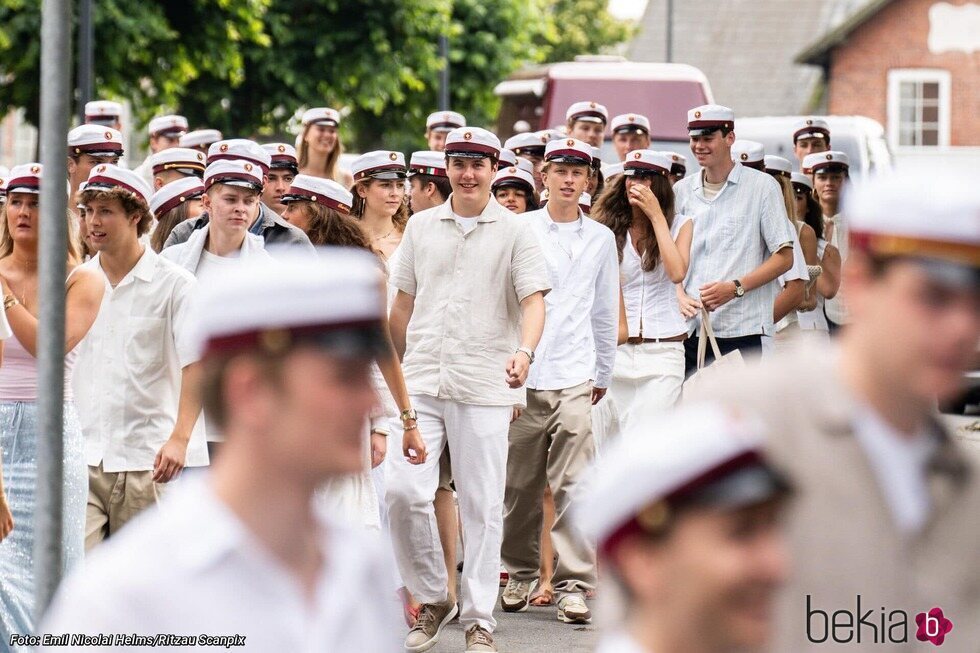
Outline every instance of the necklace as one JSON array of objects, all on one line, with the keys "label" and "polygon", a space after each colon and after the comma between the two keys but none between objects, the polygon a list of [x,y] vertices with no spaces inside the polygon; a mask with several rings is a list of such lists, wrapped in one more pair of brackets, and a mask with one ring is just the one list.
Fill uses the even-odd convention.
[{"label": "necklace", "polygon": [[376,236],[375,235],[374,240],[385,240],[391,236],[394,232],[396,227],[392,227],[392,228],[388,233],[383,236]]}]

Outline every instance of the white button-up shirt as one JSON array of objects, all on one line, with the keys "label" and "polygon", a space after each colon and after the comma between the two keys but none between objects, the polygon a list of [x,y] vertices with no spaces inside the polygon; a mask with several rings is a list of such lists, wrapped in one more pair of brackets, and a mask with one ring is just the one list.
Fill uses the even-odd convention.
[{"label": "white button-up shirt", "polygon": [[445,203],[414,215],[407,225],[391,275],[391,285],[415,297],[414,310],[407,328],[403,371],[409,392],[475,405],[500,406],[525,405],[526,389],[507,387],[505,366],[520,345],[521,301],[536,292],[547,292],[551,286],[539,243],[524,216],[511,213],[491,197],[473,230],[465,234],[452,213],[451,196]]},{"label": "white button-up shirt", "polygon": [[[379,545],[367,535],[321,519],[319,546],[323,562],[311,599],[291,572],[265,548],[215,494],[205,479],[186,479],[160,506],[151,509],[88,556],[83,566],[62,585],[39,632],[53,633],[119,633],[156,636],[161,633],[196,637],[202,634],[244,637],[243,646],[177,644],[172,650],[193,651],[205,650],[306,653],[388,653],[402,650],[396,602],[386,593],[391,577]],[[77,646],[75,651],[145,650],[134,646],[90,647]]]},{"label": "white button-up shirt", "polygon": [[[629,337],[668,338],[687,333],[691,324],[681,313],[674,284],[668,277],[662,259],[658,263],[653,270],[646,271],[642,269],[642,261],[627,231],[620,268],[624,300],[626,310]],[[671,236],[676,240],[681,229],[691,218],[677,214],[674,218],[671,228]]]},{"label": "white button-up shirt", "polygon": [[[186,330],[185,318],[195,281],[192,275],[147,248],[136,265],[113,289],[106,277],[104,294],[98,315],[91,329],[79,345],[73,377],[74,396],[86,448],[86,463],[91,466],[102,464],[105,472],[152,471],[156,454],[171,435],[177,418],[182,368],[196,361],[197,357]],[[189,467],[208,465],[203,419],[199,419],[188,444],[185,464]],[[104,275],[97,254],[83,266]]]},{"label": "white button-up shirt", "polygon": [[[795,239],[793,227],[787,216],[782,193],[777,182],[768,174],[735,164],[720,192],[711,201],[705,198],[703,190],[703,173],[690,176],[674,185],[677,213],[691,216],[695,223],[691,252],[691,261],[685,284],[686,293],[696,299],[700,296],[700,287],[710,282],[724,282],[739,279],[759,266],[773,253],[792,244]],[[717,337],[730,338],[773,333],[773,307],[780,285],[774,280],[726,303],[711,314],[712,326]]]},{"label": "white button-up shirt", "polygon": [[568,388],[593,380],[596,387],[608,388],[611,380],[616,350],[618,327],[618,261],[614,235],[606,226],[585,217],[580,211],[578,220],[568,225],[571,229],[565,242],[560,241],[559,225],[552,220],[547,208],[521,215],[530,225],[540,242],[553,290],[546,297],[546,318],[544,330],[528,375],[527,387],[536,390],[556,390]]}]

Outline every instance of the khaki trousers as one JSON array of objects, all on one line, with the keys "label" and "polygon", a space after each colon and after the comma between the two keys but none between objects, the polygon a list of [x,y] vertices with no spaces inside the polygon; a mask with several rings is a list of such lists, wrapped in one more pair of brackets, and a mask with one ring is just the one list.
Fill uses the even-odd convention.
[{"label": "khaki trousers", "polygon": [[556,518],[551,534],[557,557],[553,584],[558,595],[585,591],[596,586],[596,555],[594,546],[572,522],[571,505],[578,485],[594,460],[595,454],[591,417],[591,383],[560,390],[527,390],[527,409],[510,427],[507,473],[504,503],[504,534],[501,557],[510,577],[516,580],[538,579],[540,559],[539,545],[543,519],[542,498],[546,483],[550,485],[555,500]]},{"label": "khaki trousers", "polygon": [[153,471],[115,472],[104,472],[101,464],[97,467],[89,466],[89,489],[86,513],[86,526],[85,547],[87,551],[115,533],[139,513],[146,508],[157,503],[162,496],[164,485],[152,481]]}]

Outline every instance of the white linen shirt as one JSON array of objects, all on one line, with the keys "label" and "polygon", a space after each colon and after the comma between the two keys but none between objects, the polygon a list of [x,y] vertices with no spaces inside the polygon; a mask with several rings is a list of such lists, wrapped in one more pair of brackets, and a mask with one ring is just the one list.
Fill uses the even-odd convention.
[{"label": "white linen shirt", "polygon": [[[668,338],[687,333],[690,327],[689,320],[682,315],[674,284],[668,277],[662,258],[653,270],[646,271],[642,270],[642,261],[627,231],[620,270],[629,337]],[[677,214],[671,227],[671,237],[676,240],[681,228],[691,219],[687,216]]]},{"label": "white linen shirt", "polygon": [[536,292],[547,293],[551,286],[539,243],[525,218],[506,209],[491,197],[478,220],[476,228],[466,234],[454,219],[451,196],[445,203],[414,215],[407,224],[389,282],[398,289],[415,297],[414,310],[407,328],[403,370],[409,394],[421,394],[472,405],[499,406],[526,405],[526,388],[511,388],[506,384],[506,362],[520,345],[521,301]]},{"label": "white linen shirt", "polygon": [[[39,632],[101,634],[244,635],[244,646],[175,646],[166,650],[314,653],[388,653],[402,650],[396,601],[385,594],[392,572],[385,566],[381,546],[365,533],[342,527],[318,514],[320,530],[319,547],[323,561],[312,599],[307,597],[291,571],[253,536],[239,518],[219,499],[204,478],[184,480],[159,506],[149,509],[124,530],[87,556],[84,564],[62,584]],[[72,647],[78,651],[103,651],[110,647]],[[112,647],[112,650],[147,650],[141,647]]]},{"label": "white linen shirt", "polygon": [[[700,286],[713,282],[724,282],[739,279],[759,266],[771,255],[794,242],[794,229],[786,214],[783,196],[776,181],[770,175],[735,163],[721,191],[712,201],[704,198],[703,173],[690,176],[674,185],[677,213],[689,215],[695,222],[689,270],[684,284],[687,294],[696,299],[700,297]],[[774,280],[726,303],[712,312],[712,327],[717,338],[729,338],[774,333],[773,308],[780,285]]]},{"label": "white linen shirt", "polygon": [[[98,254],[82,266],[102,275],[105,280],[105,291],[97,318],[85,338],[80,342],[73,377],[75,402],[85,443],[86,463],[90,466],[102,465],[105,472],[148,471],[153,469],[156,454],[172,433],[177,418],[182,368],[197,361],[196,353],[186,331],[185,316],[195,283],[192,275],[147,247],[136,265],[113,289],[104,275]],[[187,444],[186,467],[208,465],[208,460],[202,418],[197,423]]]},{"label": "white linen shirt", "polygon": [[544,331],[535,352],[535,361],[530,368],[526,385],[533,390],[558,390],[573,387],[592,380],[597,388],[609,388],[616,352],[618,328],[618,261],[614,235],[606,226],[584,216],[580,210],[568,252],[558,240],[559,225],[552,220],[547,208],[522,214],[538,238],[548,270],[552,290],[546,296],[546,317]]}]

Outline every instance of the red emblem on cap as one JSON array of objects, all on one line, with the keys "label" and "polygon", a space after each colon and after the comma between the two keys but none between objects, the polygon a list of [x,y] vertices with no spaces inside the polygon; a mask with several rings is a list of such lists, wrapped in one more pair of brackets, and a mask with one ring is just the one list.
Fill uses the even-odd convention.
[{"label": "red emblem on cap", "polygon": [[279,145],[278,147],[278,151],[283,154],[286,150],[285,145]]},{"label": "red emblem on cap", "polygon": [[464,140],[471,140],[472,138],[472,133],[470,132],[465,132],[463,135]]},{"label": "red emblem on cap", "polygon": [[393,152],[392,151],[389,155],[390,160],[394,161],[397,160],[397,153]]},{"label": "red emblem on cap", "polygon": [[548,142],[548,138],[546,135],[542,135],[540,138],[540,139],[542,143],[546,143]]},{"label": "red emblem on cap", "polygon": [[595,109],[597,106],[595,102],[591,102],[590,101],[589,106],[591,109]]},{"label": "red emblem on cap", "polygon": [[565,143],[569,146],[574,146],[575,142],[574,139],[568,139]]},{"label": "red emblem on cap", "polygon": [[741,160],[744,161],[748,160],[748,154],[746,153],[742,153],[740,156]]},{"label": "red emblem on cap", "polygon": [[826,160],[831,161],[833,160],[833,155],[831,154],[827,154],[826,156]]},{"label": "red emblem on cap", "polygon": [[223,144],[219,146],[219,150],[222,152],[226,152],[228,149],[228,144]]},{"label": "red emblem on cap", "polygon": [[450,115],[447,113],[446,113],[443,115],[443,119],[445,122],[449,122],[451,119]]},{"label": "red emblem on cap", "polygon": [[640,159],[642,155],[641,154],[640,152],[635,152],[634,155],[634,159]]},{"label": "red emblem on cap", "polygon": [[104,135],[107,140],[111,140],[112,138],[112,133],[107,131]]},{"label": "red emblem on cap", "polygon": [[[31,167],[30,172],[33,174],[38,174],[40,171],[40,167],[36,165]],[[103,168],[104,170],[104,165]]]},{"label": "red emblem on cap", "polygon": [[700,119],[702,114],[701,113],[700,111],[695,111],[694,114],[695,119]]},{"label": "red emblem on cap", "polygon": [[253,168],[253,167],[250,163],[246,163],[244,164],[244,168],[247,172],[251,172]]}]

